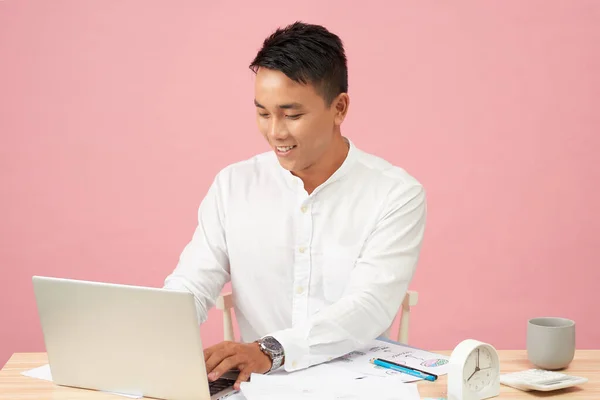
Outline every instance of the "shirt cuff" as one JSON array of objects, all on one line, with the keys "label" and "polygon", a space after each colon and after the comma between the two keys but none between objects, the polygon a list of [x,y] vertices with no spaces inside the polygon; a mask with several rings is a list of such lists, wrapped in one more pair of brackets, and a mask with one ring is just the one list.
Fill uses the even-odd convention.
[{"label": "shirt cuff", "polygon": [[282,346],[284,350],[285,359],[283,364],[285,371],[290,372],[310,367],[309,347],[306,338],[300,333],[298,329],[291,328],[275,332],[269,335],[275,338]]}]

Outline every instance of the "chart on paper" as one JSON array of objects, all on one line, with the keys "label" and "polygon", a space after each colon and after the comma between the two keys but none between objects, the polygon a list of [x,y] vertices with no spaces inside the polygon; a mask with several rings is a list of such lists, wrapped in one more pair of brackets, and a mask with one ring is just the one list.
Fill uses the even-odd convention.
[{"label": "chart on paper", "polygon": [[380,340],[374,340],[362,350],[354,351],[346,355],[333,360],[329,364],[348,369],[366,376],[377,376],[381,377],[392,376],[396,376],[405,382],[409,382],[419,380],[419,378],[396,371],[371,364],[370,360],[374,358],[379,358],[434,374],[439,375],[447,374],[448,370],[449,357],[423,350],[395,343],[391,343]]}]

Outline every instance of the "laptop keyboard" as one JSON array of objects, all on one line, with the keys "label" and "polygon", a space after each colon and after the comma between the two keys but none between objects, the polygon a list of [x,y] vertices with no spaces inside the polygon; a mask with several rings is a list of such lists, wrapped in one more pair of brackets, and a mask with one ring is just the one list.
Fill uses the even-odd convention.
[{"label": "laptop keyboard", "polygon": [[220,378],[215,381],[211,382],[209,382],[209,386],[210,394],[211,396],[225,389],[233,386],[235,382],[236,381],[231,379],[225,378]]}]

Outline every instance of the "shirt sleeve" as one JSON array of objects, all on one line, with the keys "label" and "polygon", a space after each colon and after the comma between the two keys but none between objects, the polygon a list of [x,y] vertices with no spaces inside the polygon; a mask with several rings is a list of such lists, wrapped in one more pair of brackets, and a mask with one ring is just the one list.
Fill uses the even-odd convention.
[{"label": "shirt sleeve", "polygon": [[199,323],[203,323],[207,318],[208,310],[212,308],[223,287],[230,279],[229,261],[225,237],[224,222],[225,218],[220,176],[217,176],[200,205],[198,212],[198,223],[192,238],[181,253],[178,264],[170,275],[166,277],[163,288],[167,289],[188,291],[194,294]]},{"label": "shirt sleeve", "polygon": [[365,346],[370,341],[378,337],[390,327],[401,305],[416,268],[424,233],[426,214],[426,197],[422,185],[415,184],[390,194],[388,203],[378,222],[367,240],[352,272],[347,286],[341,298],[296,326],[272,333],[275,338],[282,344],[285,354],[284,370],[293,371],[328,361]]}]

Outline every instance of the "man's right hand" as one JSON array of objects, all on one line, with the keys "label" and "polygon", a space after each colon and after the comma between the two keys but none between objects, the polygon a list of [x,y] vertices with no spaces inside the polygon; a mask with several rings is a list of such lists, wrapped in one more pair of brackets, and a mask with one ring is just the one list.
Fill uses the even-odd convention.
[{"label": "man's right hand", "polygon": [[257,343],[222,342],[214,346],[207,348],[204,352],[207,373],[209,381],[215,381],[226,372],[233,369],[238,369],[240,372],[234,386],[235,390],[239,390],[241,382],[248,381],[252,373],[265,373],[269,371],[272,363],[270,357],[263,353]]}]

